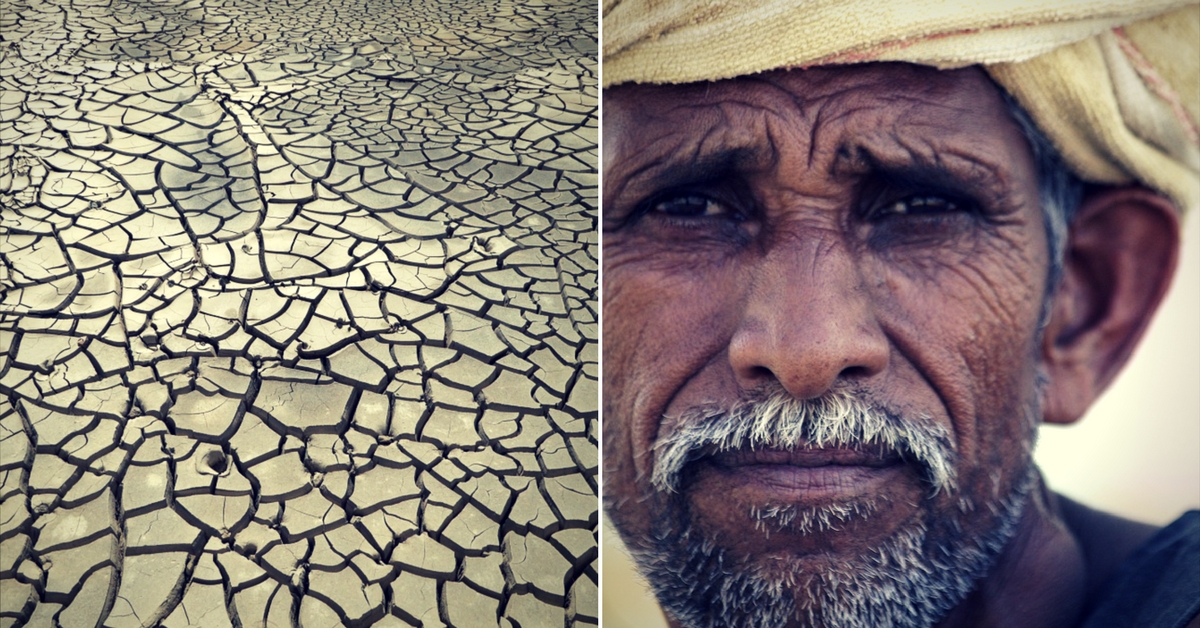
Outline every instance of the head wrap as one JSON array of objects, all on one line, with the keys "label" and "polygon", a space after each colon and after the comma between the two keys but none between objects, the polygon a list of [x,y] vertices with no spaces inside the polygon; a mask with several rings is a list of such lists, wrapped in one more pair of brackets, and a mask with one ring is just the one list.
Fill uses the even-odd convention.
[{"label": "head wrap", "polygon": [[979,64],[1028,111],[1074,171],[1086,181],[1116,185],[1137,181],[1168,196],[1182,211],[1200,207],[1200,4],[1193,0],[1008,0],[1001,2],[969,2],[965,0],[910,0],[903,2],[869,0],[603,0],[603,85],[626,83],[679,83],[722,79],[774,69],[879,61],[899,61],[949,68]]}]

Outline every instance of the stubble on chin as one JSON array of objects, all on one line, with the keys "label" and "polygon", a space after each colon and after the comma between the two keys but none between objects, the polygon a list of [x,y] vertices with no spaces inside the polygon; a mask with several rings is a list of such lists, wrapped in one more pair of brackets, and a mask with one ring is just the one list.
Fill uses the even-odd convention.
[{"label": "stubble on chin", "polygon": [[[1037,481],[1031,459],[1006,493],[979,505],[956,491],[952,450],[945,434],[922,423],[879,411],[844,393],[837,398],[810,401],[776,398],[765,404],[756,399],[726,412],[702,410],[680,422],[691,427],[690,442],[666,441],[657,449],[674,468],[654,468],[663,510],[649,538],[634,543],[630,549],[667,612],[689,628],[803,626],[835,628],[928,628],[964,599],[993,564],[1015,531],[1029,492]],[[882,541],[855,556],[824,557],[796,555],[738,556],[697,525],[686,496],[674,490],[699,451],[743,446],[780,447],[820,441],[821,445],[894,447],[919,468],[929,491],[922,508],[926,514],[902,523]],[[758,534],[836,533],[887,510],[886,499],[876,498],[809,506],[764,503],[746,514]],[[982,516],[991,518],[983,533],[968,531],[980,527],[967,523]]]},{"label": "stubble on chin", "polygon": [[771,504],[751,507],[747,517],[754,522],[755,530],[769,536],[773,532],[796,534],[802,535],[816,533],[837,532],[843,530],[855,521],[866,519],[875,514],[880,508],[881,503],[889,501],[885,495],[874,498],[851,500],[831,503],[823,506],[803,506],[796,504]]},{"label": "stubble on chin", "polygon": [[[997,515],[990,530],[982,535],[967,534],[958,518],[902,526],[882,543],[857,556],[818,560],[810,556],[738,557],[695,527],[681,498],[674,499],[670,515],[659,518],[651,537],[630,550],[665,610],[688,628],[766,628],[796,625],[818,628],[930,628],[972,591],[976,582],[988,572],[1016,530],[1030,490],[1036,485],[1036,473],[1031,470],[1006,498],[988,508]],[[847,515],[835,505],[824,513],[808,512],[810,519],[835,521]]]}]

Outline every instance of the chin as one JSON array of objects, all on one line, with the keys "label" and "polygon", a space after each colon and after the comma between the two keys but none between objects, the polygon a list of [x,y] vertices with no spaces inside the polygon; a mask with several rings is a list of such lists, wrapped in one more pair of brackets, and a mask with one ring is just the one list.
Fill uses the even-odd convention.
[{"label": "chin", "polygon": [[[896,526],[879,540],[857,550],[813,551],[810,545],[840,546],[836,538],[852,536],[889,510],[860,506],[858,512],[835,505],[824,508],[776,511],[751,526],[746,534],[774,536],[776,540],[802,535],[809,541],[798,543],[800,550],[775,545],[770,551],[751,555],[730,547],[696,523],[684,498],[674,498],[668,512],[657,520],[650,538],[631,544],[632,553],[666,611],[687,628],[812,626],[830,628],[929,628],[963,600],[990,569],[1015,532],[1029,494],[1038,480],[1032,465],[1006,497],[983,508],[973,508],[969,499],[958,499],[952,513],[914,518]],[[983,534],[965,531],[980,527],[988,528]]]},{"label": "chin", "polygon": [[[655,449],[667,469],[655,469],[657,513],[648,537],[628,540],[632,553],[666,611],[686,628],[813,626],[831,628],[929,628],[970,594],[1013,537],[1038,476],[1030,455],[1011,462],[998,487],[989,470],[958,474],[942,433],[888,435],[881,422],[912,426],[921,422],[885,416],[865,417],[867,429],[855,431],[855,416],[835,412],[841,431],[835,439],[824,436],[820,425],[800,425],[789,416],[819,416],[825,411],[778,414],[760,400],[746,403],[748,416],[739,416],[740,409],[705,414],[681,423],[702,436],[683,434]],[[712,471],[715,459],[812,465],[814,457],[864,465],[871,454],[883,461],[869,468],[888,475],[888,482],[827,483],[841,492],[824,490],[809,500],[812,469],[804,466],[796,475],[803,480],[777,486],[781,471],[771,469],[764,489],[758,468]],[[756,442],[765,424],[777,435]],[[890,452],[896,452],[903,464],[888,466]],[[802,451],[785,460],[773,451]],[[682,453],[671,450],[675,442],[684,442]],[[722,431],[714,436],[706,417]],[[723,451],[749,451],[721,458]]]}]

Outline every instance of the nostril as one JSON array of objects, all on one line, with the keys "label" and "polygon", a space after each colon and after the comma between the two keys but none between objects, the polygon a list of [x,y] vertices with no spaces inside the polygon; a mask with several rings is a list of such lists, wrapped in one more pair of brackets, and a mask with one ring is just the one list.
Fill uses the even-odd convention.
[{"label": "nostril", "polygon": [[775,372],[769,367],[759,364],[745,364],[740,366],[735,365],[734,369],[737,382],[740,388],[744,390],[754,390],[773,385],[780,385],[784,382],[780,382]]},{"label": "nostril", "polygon": [[748,369],[747,375],[751,378],[757,380],[772,380],[776,379],[776,375],[770,368],[763,366],[755,366]]},{"label": "nostril", "polygon": [[839,379],[860,379],[868,376],[872,373],[867,367],[861,366],[852,366],[843,369],[839,375]]}]

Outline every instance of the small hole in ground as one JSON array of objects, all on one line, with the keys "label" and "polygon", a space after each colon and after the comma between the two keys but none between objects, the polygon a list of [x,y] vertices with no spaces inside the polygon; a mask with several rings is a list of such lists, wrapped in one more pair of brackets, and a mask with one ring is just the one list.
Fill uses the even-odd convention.
[{"label": "small hole in ground", "polygon": [[202,461],[202,465],[216,474],[224,473],[228,467],[228,460],[223,451],[214,449],[204,454]]}]

